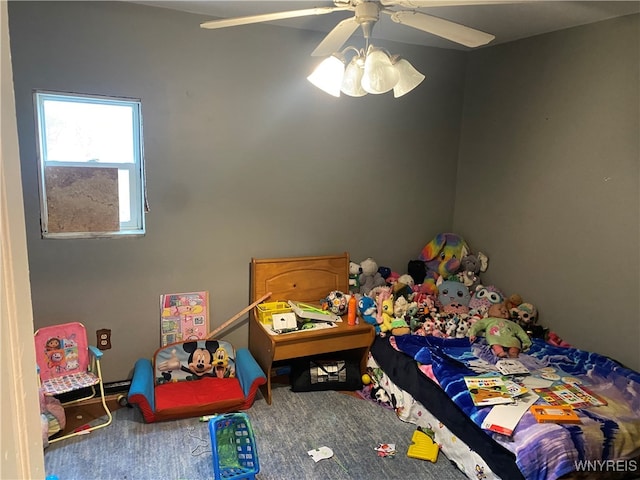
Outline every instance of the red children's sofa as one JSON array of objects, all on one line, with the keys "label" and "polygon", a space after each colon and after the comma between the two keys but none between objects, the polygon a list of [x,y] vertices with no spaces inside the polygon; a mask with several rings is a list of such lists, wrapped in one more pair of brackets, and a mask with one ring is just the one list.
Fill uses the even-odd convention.
[{"label": "red children's sofa", "polygon": [[265,375],[247,348],[235,350],[229,342],[216,340],[192,340],[173,343],[157,350],[152,359],[140,359],[136,362],[131,385],[128,395],[128,402],[139,407],[146,422],[152,422],[228,412],[248,409],[253,403],[259,387],[267,382]]}]

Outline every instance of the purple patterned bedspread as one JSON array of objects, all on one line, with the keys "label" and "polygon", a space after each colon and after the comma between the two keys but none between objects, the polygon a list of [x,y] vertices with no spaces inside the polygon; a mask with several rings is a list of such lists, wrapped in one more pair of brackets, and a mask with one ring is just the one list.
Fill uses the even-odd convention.
[{"label": "purple patterned bedspread", "polygon": [[[609,405],[577,410],[582,423],[575,425],[536,422],[532,414],[528,412],[524,415],[510,438],[485,430],[493,438],[516,455],[516,462],[526,480],[553,480],[573,471],[591,472],[595,479],[599,474],[615,472],[640,473],[640,374],[621,365],[602,355],[573,348],[556,347],[534,338],[533,346],[518,359],[531,370],[552,366],[580,379],[590,390],[606,399]],[[409,355],[422,365],[430,365],[433,374],[447,394],[479,427],[492,407],[474,407],[462,376],[475,374],[457,359],[473,356],[495,363],[495,358],[485,343],[475,342],[472,347],[467,339],[452,339],[408,335],[395,338],[396,348]]]}]

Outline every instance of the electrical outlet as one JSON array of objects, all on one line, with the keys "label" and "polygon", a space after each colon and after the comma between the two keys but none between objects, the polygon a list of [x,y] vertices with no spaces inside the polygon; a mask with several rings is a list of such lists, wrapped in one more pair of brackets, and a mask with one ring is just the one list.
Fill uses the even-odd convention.
[{"label": "electrical outlet", "polygon": [[102,350],[106,350],[111,349],[111,329],[100,329],[96,331],[97,337],[97,345],[98,349]]}]

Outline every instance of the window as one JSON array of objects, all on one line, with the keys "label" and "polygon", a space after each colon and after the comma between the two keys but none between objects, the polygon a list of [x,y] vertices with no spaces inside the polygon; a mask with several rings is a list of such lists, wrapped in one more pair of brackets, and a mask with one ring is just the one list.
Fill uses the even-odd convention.
[{"label": "window", "polygon": [[145,191],[144,180],[141,106],[140,100],[37,91],[34,95],[38,134],[41,211],[41,223],[43,238],[75,238],[144,234]]}]

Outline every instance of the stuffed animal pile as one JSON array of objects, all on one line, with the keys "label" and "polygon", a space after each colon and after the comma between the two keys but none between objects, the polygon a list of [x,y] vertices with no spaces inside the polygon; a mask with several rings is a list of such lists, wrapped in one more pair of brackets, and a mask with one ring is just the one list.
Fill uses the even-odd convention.
[{"label": "stuffed animal pile", "polygon": [[358,264],[352,262],[350,272],[352,280],[357,273],[357,281],[350,285],[352,292],[357,284],[358,315],[363,321],[374,326],[377,335],[430,335],[441,337],[461,338],[469,336],[469,331],[476,322],[487,317],[491,306],[504,306],[510,320],[520,327],[531,337],[554,339],[553,333],[537,324],[539,311],[532,303],[526,302],[517,294],[506,296],[503,291],[494,285],[484,285],[480,276],[488,269],[488,256],[481,252],[472,252],[466,241],[459,235],[452,233],[440,233],[425,245],[417,259],[408,261],[407,274],[399,274],[379,265],[371,256]]}]

